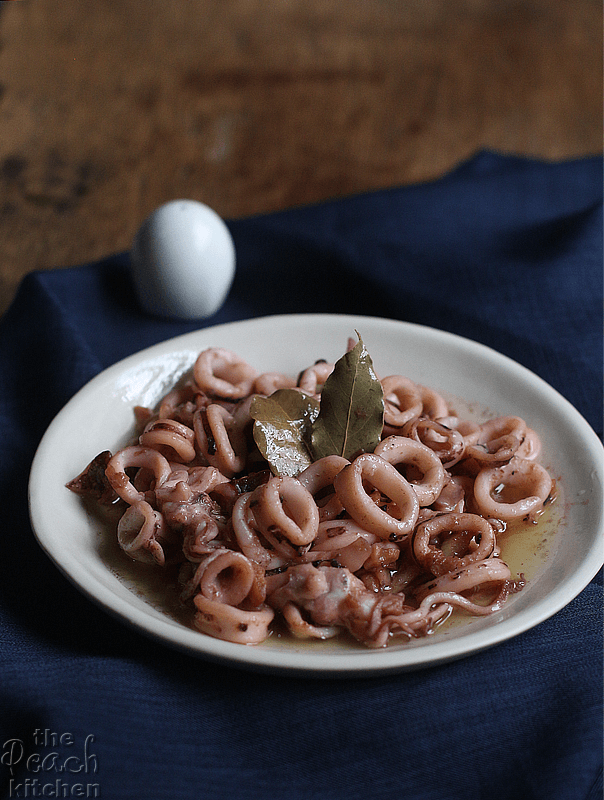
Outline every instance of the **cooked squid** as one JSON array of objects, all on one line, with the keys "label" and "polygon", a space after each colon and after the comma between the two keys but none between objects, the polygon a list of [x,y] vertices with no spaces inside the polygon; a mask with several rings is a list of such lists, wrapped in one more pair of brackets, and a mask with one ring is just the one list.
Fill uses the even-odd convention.
[{"label": "cooked squid", "polygon": [[517,416],[499,417],[480,424],[459,418],[439,393],[398,374],[382,378],[383,422],[381,440],[372,452],[360,452],[349,458],[336,453],[314,459],[295,475],[276,474],[255,443],[250,409],[254,398],[281,390],[302,392],[318,403],[335,365],[321,360],[300,371],[298,380],[275,372],[261,374],[232,351],[210,347],[198,356],[188,380],[161,399],[156,409],[136,409],[142,427],[137,440],[114,454],[102,452],[68,487],[76,492],[94,496],[99,503],[114,503],[122,510],[116,533],[118,544],[131,559],[178,572],[182,604],[190,608],[194,626],[202,633],[241,644],[256,645],[269,637],[278,625],[297,637],[322,640],[346,633],[371,649],[429,634],[455,610],[478,617],[498,611],[511,593],[523,589],[523,576],[514,577],[502,557],[498,536],[509,525],[534,522],[555,494],[555,482],[537,459],[540,449],[539,435]]}]

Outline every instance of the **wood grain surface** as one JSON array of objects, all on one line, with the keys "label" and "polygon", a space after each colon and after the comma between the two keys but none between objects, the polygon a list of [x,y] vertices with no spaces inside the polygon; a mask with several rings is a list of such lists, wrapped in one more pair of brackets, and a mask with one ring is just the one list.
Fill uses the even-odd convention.
[{"label": "wood grain surface", "polygon": [[481,148],[558,160],[602,152],[602,10],[600,0],[277,0],[18,0],[0,3],[0,313],[7,307],[22,276],[28,271],[88,262],[127,249],[144,217],[165,200],[183,197],[201,200],[229,219],[366,191],[436,178]]}]

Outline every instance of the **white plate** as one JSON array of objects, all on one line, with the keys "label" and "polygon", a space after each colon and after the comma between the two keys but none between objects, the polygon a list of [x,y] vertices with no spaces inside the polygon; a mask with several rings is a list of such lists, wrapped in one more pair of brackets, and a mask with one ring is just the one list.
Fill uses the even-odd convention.
[{"label": "white plate", "polygon": [[[587,585],[603,563],[602,445],[586,421],[560,394],[528,370],[491,349],[462,338],[425,327],[384,319],[338,315],[281,315],[227,324],[187,334],[144,350],[108,368],[82,388],[55,418],[42,440],[32,466],[29,489],[31,519],[39,543],[54,562],[83,592],[127,623],[157,639],[195,655],[235,665],[281,673],[332,676],[379,674],[437,664],[474,653],[527,631],[563,608]],[[523,417],[540,434],[543,444],[542,461],[563,488],[563,508],[555,544],[523,591],[511,597],[501,612],[420,639],[378,650],[329,642],[270,639],[259,646],[246,646],[217,640],[190,629],[127,585],[106,563],[99,522],[86,513],[79,498],[64,487],[99,451],[125,445],[133,431],[133,405],[153,406],[205,347],[220,346],[232,349],[261,371],[280,371],[294,374],[320,358],[336,361],[358,329],[373,359],[377,374],[404,374],[418,382],[478,404],[499,415],[512,414]]]}]

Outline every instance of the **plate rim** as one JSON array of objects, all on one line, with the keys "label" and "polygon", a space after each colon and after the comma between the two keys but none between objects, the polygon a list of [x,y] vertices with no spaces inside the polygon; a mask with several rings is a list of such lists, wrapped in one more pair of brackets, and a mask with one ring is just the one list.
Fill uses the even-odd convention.
[{"label": "plate rim", "polygon": [[[114,617],[153,639],[194,656],[233,666],[281,674],[332,677],[359,677],[424,668],[455,660],[479,652],[522,634],[556,614],[584,590],[604,563],[603,547],[596,539],[583,560],[582,565],[556,594],[556,602],[547,604],[543,598],[528,609],[504,619],[486,630],[470,631],[455,640],[432,641],[424,647],[404,649],[404,644],[396,648],[328,654],[284,647],[265,649],[260,646],[246,646],[209,637],[169,619],[138,611],[136,606],[116,607],[116,595],[103,584],[86,585],[81,581],[79,563],[69,554],[57,554],[40,508],[38,488],[53,437],[70,414],[85,397],[138,363],[177,349],[194,349],[188,343],[194,339],[220,335],[221,330],[268,324],[332,322],[352,325],[364,322],[387,328],[411,331],[429,339],[446,340],[468,352],[478,354],[512,370],[548,397],[574,421],[585,438],[594,462],[596,450],[599,454],[600,482],[602,486],[602,444],[586,419],[560,392],[531,370],[490,346],[450,332],[408,321],[362,315],[318,313],[272,314],[199,328],[158,342],[118,360],[87,381],[55,415],[39,443],[32,461],[28,484],[28,503],[31,526],[38,544],[59,570],[86,596]],[[598,531],[604,528],[601,496]]]}]

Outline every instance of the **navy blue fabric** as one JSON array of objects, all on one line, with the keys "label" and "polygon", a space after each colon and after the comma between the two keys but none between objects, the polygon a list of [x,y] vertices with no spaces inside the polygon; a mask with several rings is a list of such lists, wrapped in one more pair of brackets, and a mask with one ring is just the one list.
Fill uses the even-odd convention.
[{"label": "navy blue fabric", "polygon": [[601,573],[562,613],[516,639],[452,664],[393,676],[356,680],[330,680],[272,677],[214,665],[171,650],[126,628],[81,596],[51,564],[36,544],[28,522],[26,489],[30,463],[45,428],[67,400],[101,369],[146,346],[202,326],[274,313],[307,312],[359,313],[411,321],[451,331],[494,347],[536,372],[568,398],[602,435],[602,159],[592,158],[553,164],[485,152],[436,182],[377,192],[229,223],[239,257],[235,283],[224,307],[211,319],[188,323],[155,319],[138,309],[130,282],[128,253],[115,255],[98,264],[28,274],[0,325],[0,470],[4,512],[0,588],[0,790],[4,796],[76,796],[165,800],[186,799],[363,800],[374,797],[413,800],[578,800],[602,796],[602,658]]}]

